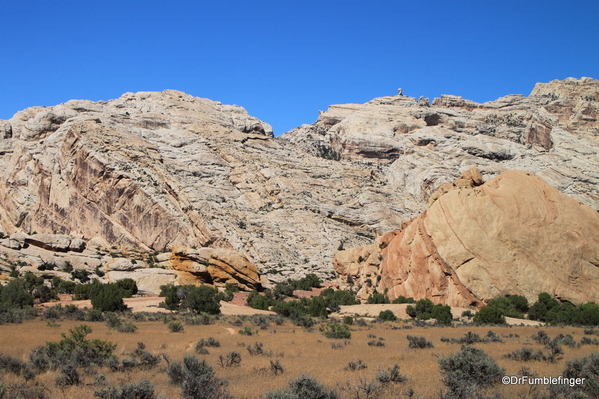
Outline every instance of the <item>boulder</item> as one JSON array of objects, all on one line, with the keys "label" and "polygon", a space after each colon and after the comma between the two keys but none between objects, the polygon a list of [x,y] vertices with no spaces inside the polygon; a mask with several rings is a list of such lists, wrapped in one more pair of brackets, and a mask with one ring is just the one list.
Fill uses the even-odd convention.
[{"label": "boulder", "polygon": [[[69,251],[72,247],[71,246],[71,237],[66,235],[50,234],[41,233],[39,234],[29,235],[24,238],[25,243],[31,245],[52,251],[63,252]],[[84,243],[80,240],[77,241],[73,247],[78,248],[78,246],[84,246]]]},{"label": "boulder", "polygon": [[114,258],[104,263],[104,269],[107,271],[132,271],[140,269],[144,269],[147,268],[147,264],[144,262],[136,260],[124,258]]},{"label": "boulder", "polygon": [[539,177],[524,171],[507,171],[480,186],[451,190],[440,197],[426,211],[397,230],[379,237],[374,245],[339,252],[334,258],[334,265],[340,276],[338,285],[347,285],[348,275],[352,276],[354,283],[362,290],[368,277],[379,292],[387,292],[392,300],[400,295],[431,299],[435,302],[455,306],[479,306],[494,297],[508,295],[523,295],[533,304],[539,293],[546,292],[559,299],[577,304],[589,301],[599,301],[599,233],[599,212],[561,193]]},{"label": "boulder", "polygon": [[166,270],[158,268],[149,268],[147,269],[141,269],[134,271],[110,271],[106,273],[104,278],[108,282],[115,282],[126,278],[130,278],[136,281],[138,289],[144,292],[158,295],[160,292],[160,286],[176,283],[177,273],[172,270]]},{"label": "boulder", "polygon": [[[256,266],[249,262],[245,256],[235,251],[218,248],[203,248],[195,249],[187,247],[173,247],[170,263],[172,268],[179,272],[183,272],[181,279],[181,283],[197,280],[218,286],[223,286],[227,283],[231,283],[244,290],[261,289],[261,281]],[[195,276],[190,280],[190,275]]]}]

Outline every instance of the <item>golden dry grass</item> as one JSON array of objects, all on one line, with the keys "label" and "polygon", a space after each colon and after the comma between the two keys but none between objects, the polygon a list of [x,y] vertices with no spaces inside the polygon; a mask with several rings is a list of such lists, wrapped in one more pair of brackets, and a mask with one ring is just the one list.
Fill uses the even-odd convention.
[{"label": "golden dry grass", "polygon": [[[528,367],[539,376],[560,376],[568,360],[584,357],[597,350],[596,346],[584,346],[577,348],[564,347],[564,358],[555,363],[534,362],[526,363],[505,359],[503,355],[528,346],[536,350],[543,347],[529,337],[543,329],[552,337],[560,333],[572,335],[577,342],[584,334],[581,328],[515,326],[511,327],[415,327],[411,329],[392,329],[406,323],[378,323],[363,327],[352,326],[352,342],[340,349],[332,349],[331,343],[344,341],[328,339],[321,334],[317,326],[310,332],[286,322],[281,326],[272,325],[253,336],[244,336],[236,333],[241,327],[232,325],[229,318],[207,326],[185,326],[184,333],[171,333],[162,322],[135,322],[139,330],[135,333],[121,333],[109,330],[103,322],[85,322],[95,330],[89,337],[112,341],[117,344],[116,354],[122,359],[135,349],[138,341],[144,342],[149,352],[168,354],[172,360],[181,360],[185,353],[194,353],[195,344],[199,339],[213,337],[220,341],[222,347],[209,349],[209,355],[198,355],[214,367],[217,376],[228,380],[230,392],[237,398],[260,398],[265,392],[285,388],[290,380],[305,374],[313,376],[328,387],[357,383],[360,378],[374,379],[376,371],[399,364],[401,373],[409,379],[387,390],[383,398],[399,398],[409,389],[414,389],[414,397],[439,398],[439,392],[444,389],[438,367],[438,357],[456,353],[461,345],[441,342],[441,337],[460,338],[469,330],[483,336],[491,329],[503,338],[505,343],[474,344],[496,360],[508,375],[516,375],[521,366]],[[31,349],[48,341],[60,341],[61,333],[83,322],[59,321],[60,327],[49,327],[46,321],[37,319],[14,325],[0,325],[0,352],[27,361]],[[165,393],[168,398],[179,398],[180,388],[169,385],[164,360],[155,370],[112,373],[103,369],[110,384],[121,384],[139,381],[148,377],[155,385],[157,393]],[[46,385],[52,392],[51,398],[80,399],[93,397],[94,385],[88,385],[59,389],[54,386],[56,371],[39,375],[36,380]],[[499,386],[495,387],[507,398],[530,397],[529,386]],[[218,367],[218,357],[237,350],[242,356],[241,366],[232,368]],[[408,349],[407,335],[423,336],[436,346],[428,349]],[[265,351],[272,352],[272,356],[250,356],[245,347],[256,342],[263,342]],[[270,360],[279,360],[286,372],[276,376],[257,370],[270,366]],[[359,359],[368,364],[368,369],[353,372],[344,370],[348,363]],[[373,339],[369,334],[384,338],[385,347],[371,347],[366,344]],[[17,383],[17,377],[6,374],[0,376],[8,384]],[[93,383],[93,375],[85,375],[85,383]],[[243,325],[256,328],[247,321]],[[509,338],[510,333],[520,335]]]}]

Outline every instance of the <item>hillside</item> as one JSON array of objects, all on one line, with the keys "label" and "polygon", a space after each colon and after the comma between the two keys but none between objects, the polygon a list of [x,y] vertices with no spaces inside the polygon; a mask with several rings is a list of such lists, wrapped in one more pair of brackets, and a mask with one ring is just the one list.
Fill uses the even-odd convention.
[{"label": "hillside", "polygon": [[391,300],[399,296],[431,299],[435,302],[455,306],[479,306],[496,296],[523,295],[531,304],[535,302],[539,293],[547,292],[562,301],[580,303],[599,300],[599,212],[561,193],[538,177],[523,171],[507,171],[485,183],[468,187],[458,185],[444,193],[422,214],[393,231],[382,236],[369,246],[339,251],[333,262],[340,276],[337,282],[344,288],[348,288],[348,278],[364,299],[375,290],[388,293]]},{"label": "hillside", "polygon": [[[4,234],[30,238],[38,234],[56,234],[82,241],[95,255],[96,265],[107,266],[111,250],[126,260],[132,254],[142,262],[159,264],[177,281],[236,281],[249,288],[269,281],[246,273],[244,282],[207,266],[214,258],[193,254],[205,248],[222,249],[244,268],[273,281],[315,273],[327,280],[336,275],[330,263],[338,249],[370,245],[375,237],[394,230],[426,210],[430,197],[442,184],[450,183],[465,170],[477,167],[486,181],[511,168],[534,173],[562,192],[593,208],[599,209],[599,159],[596,150],[599,139],[599,80],[569,79],[536,85],[530,96],[511,95],[481,105],[455,96],[444,96],[431,102],[401,95],[377,98],[367,103],[330,106],[313,125],[304,125],[275,139],[268,124],[251,116],[243,108],[194,97],[177,91],[127,93],[117,99],[103,102],[75,100],[52,107],[32,107],[18,113],[8,121],[0,121],[0,228]],[[0,245],[4,275],[19,261],[39,272],[38,262],[5,239]],[[76,257],[70,248],[35,256]],[[87,262],[73,262],[76,268],[96,269]],[[155,259],[148,255],[163,250],[170,251]],[[145,270],[151,269],[136,266],[122,271]]]}]

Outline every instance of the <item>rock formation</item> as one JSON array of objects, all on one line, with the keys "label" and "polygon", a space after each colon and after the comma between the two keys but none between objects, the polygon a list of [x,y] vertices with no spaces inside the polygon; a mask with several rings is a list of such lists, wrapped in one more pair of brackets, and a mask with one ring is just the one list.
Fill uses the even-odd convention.
[{"label": "rock formation", "polygon": [[594,208],[599,210],[599,157],[597,153],[599,138],[599,81],[589,78],[569,79],[536,84],[529,97],[509,95],[490,102],[480,104],[457,96],[443,95],[430,104],[405,95],[376,98],[364,104],[331,105],[312,125],[304,125],[281,136],[312,154],[332,155],[342,160],[377,163],[388,183],[419,200],[426,202],[437,188],[457,178],[462,170],[476,166],[487,179],[511,169],[527,170],[540,176],[561,191]]},{"label": "rock formation", "polygon": [[[173,91],[158,93],[127,93],[118,99],[104,102],[74,100],[54,107],[34,107],[18,113],[3,125],[5,139],[0,140],[0,230],[7,235],[17,233],[32,236],[34,232],[75,236],[102,244],[106,249],[115,246],[146,252],[169,250],[176,246],[220,248],[239,252],[275,281],[314,272],[325,278],[332,278],[330,260],[342,240],[348,245],[364,245],[377,234],[392,229],[406,217],[411,217],[419,202],[388,185],[378,169],[365,165],[338,162],[307,155],[285,141],[274,139],[269,125],[250,116],[241,107],[225,105]],[[398,205],[389,210],[389,202]]]},{"label": "rock formation", "polygon": [[[0,232],[13,238],[0,245],[0,253],[20,244],[19,237],[69,236],[71,241],[39,241],[56,253],[85,253],[84,243],[142,253],[192,247],[233,251],[257,267],[256,274],[274,281],[315,273],[325,280],[335,276],[330,262],[338,247],[366,246],[375,238],[419,214],[449,188],[462,171],[477,167],[481,178],[489,179],[513,168],[536,173],[557,189],[598,210],[599,159],[597,153],[599,137],[599,82],[590,78],[569,79],[536,85],[530,96],[510,95],[482,105],[456,96],[444,96],[431,102],[403,95],[377,98],[365,104],[333,105],[314,122],[275,138],[269,125],[251,116],[242,108],[192,96],[176,91],[127,93],[115,100],[95,102],[76,99],[53,107],[33,107],[19,112],[7,121],[0,121]],[[248,272],[241,265],[239,283],[248,286],[267,281]],[[174,265],[202,264],[192,257]],[[201,276],[204,272],[184,271],[189,278]],[[229,278],[225,272],[213,281],[219,284]],[[122,263],[109,273],[125,273]]]},{"label": "rock formation", "polygon": [[479,186],[470,187],[458,186],[440,195],[425,212],[395,230],[377,238],[374,244],[364,247],[339,251],[334,258],[334,266],[340,276],[338,284],[346,287],[349,281],[357,285],[363,298],[375,290],[386,292],[392,300],[400,295],[417,298],[431,298],[434,302],[458,306],[477,306],[497,296],[513,294],[524,295],[532,304],[540,292],[548,292],[561,300],[576,303],[599,300],[599,212],[561,193],[539,177],[523,171],[508,171]]},{"label": "rock formation", "polygon": [[27,235],[13,234],[8,237],[0,240],[0,271],[9,274],[13,272],[21,274],[29,272],[47,279],[57,276],[64,280],[80,282],[82,273],[89,279],[96,278],[102,282],[112,282],[127,278],[135,279],[140,290],[150,294],[159,294],[161,285],[171,284],[208,284],[223,288],[228,282],[243,290],[262,289],[262,283],[268,284],[267,280],[261,281],[256,266],[250,263],[245,256],[233,250],[226,249],[175,247],[170,251],[161,253],[150,253],[115,247],[108,249],[93,242],[86,242],[79,238],[65,235],[41,234]]}]

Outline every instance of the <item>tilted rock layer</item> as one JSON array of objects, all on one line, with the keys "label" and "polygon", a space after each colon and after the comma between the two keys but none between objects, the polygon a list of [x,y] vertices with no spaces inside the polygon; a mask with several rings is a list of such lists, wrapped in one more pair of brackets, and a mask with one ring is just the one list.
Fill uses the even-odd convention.
[{"label": "tilted rock layer", "polygon": [[569,79],[536,85],[530,96],[512,95],[482,104],[447,95],[431,102],[404,96],[381,97],[364,104],[333,105],[314,122],[275,138],[269,125],[251,116],[242,108],[192,96],[176,91],[127,93],[115,100],[95,102],[76,99],[53,107],[33,107],[19,112],[7,121],[0,121],[0,230],[7,235],[55,234],[145,252],[181,247],[235,250],[274,282],[315,272],[324,279],[334,276],[330,261],[339,247],[367,246],[375,237],[393,229],[422,212],[462,171],[477,167],[484,180],[514,168],[535,173],[565,193],[598,210],[599,206],[599,122],[599,82],[589,78]]},{"label": "tilted rock layer", "polygon": [[[3,233],[47,233],[76,236],[111,246],[126,247],[148,252],[181,246],[222,248],[239,252],[275,280],[315,272],[324,278],[331,278],[330,260],[341,241],[354,245],[364,245],[377,234],[391,229],[411,214],[420,203],[385,183],[381,172],[371,166],[334,161],[308,155],[287,142],[274,139],[270,126],[248,115],[242,107],[225,105],[174,91],[156,93],[127,93],[118,99],[104,102],[74,100],[54,107],[35,107],[20,112],[2,125],[3,137],[0,141],[0,228]],[[398,204],[396,209],[389,209],[388,203]]]},{"label": "tilted rock layer", "polygon": [[[373,245],[338,252],[334,260],[335,268],[340,273],[340,285],[347,285],[348,273],[365,297],[375,289],[388,293],[391,299],[402,295],[418,298],[432,298],[434,302],[458,306],[477,306],[497,296],[513,294],[525,296],[532,303],[540,292],[547,292],[562,300],[578,303],[599,300],[599,212],[561,193],[539,177],[523,171],[508,171],[477,187],[453,189],[443,194],[424,212],[397,230],[379,237]],[[372,286],[365,282],[370,279]]]},{"label": "tilted rock layer", "polygon": [[304,125],[281,136],[312,153],[333,156],[339,159],[378,163],[387,182],[417,199],[424,201],[441,185],[450,182],[459,176],[462,170],[477,166],[486,180],[507,170],[518,169],[527,170],[538,175],[563,192],[599,210],[599,120],[599,81],[590,78],[568,79],[537,84],[529,96],[509,95],[490,102],[476,103],[457,96],[443,96],[430,103],[406,96],[393,96],[377,98],[363,104],[332,105],[311,125]]},{"label": "tilted rock layer", "polygon": [[178,246],[167,252],[159,253],[138,252],[116,247],[108,249],[94,241],[86,242],[79,238],[66,235],[43,234],[25,235],[15,233],[6,238],[0,240],[0,272],[24,274],[29,272],[49,280],[54,277],[77,282],[82,282],[80,275],[85,274],[88,280],[97,279],[102,282],[113,282],[127,278],[135,280],[140,290],[152,294],[159,294],[161,285],[172,284],[190,285],[208,284],[222,289],[228,283],[244,290],[262,289],[263,285],[256,266],[250,263],[244,255],[230,249],[194,248]]}]

